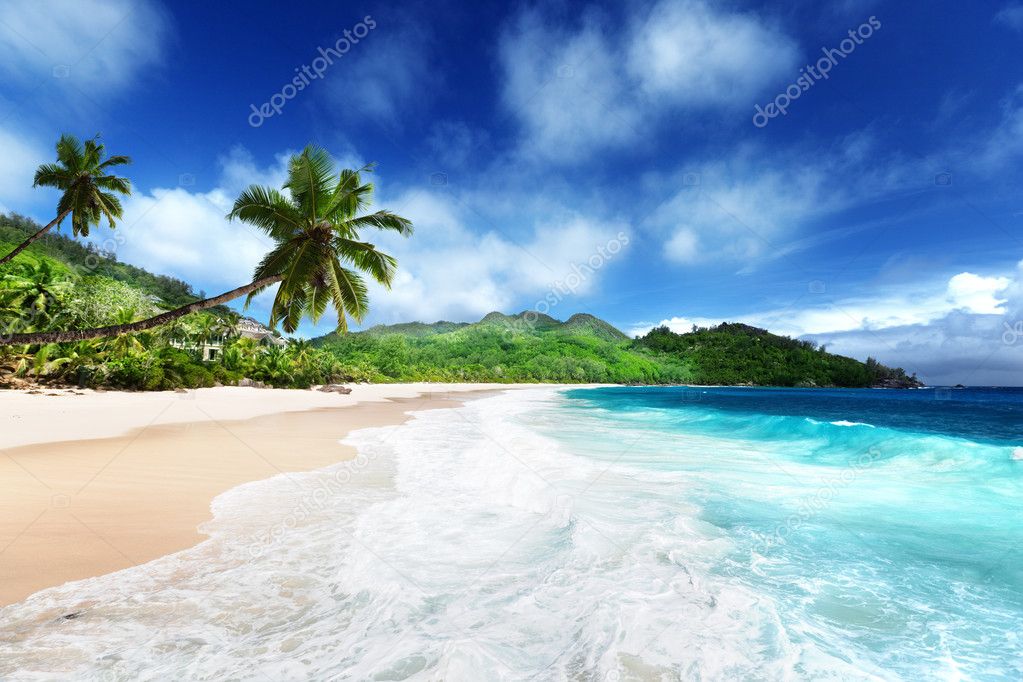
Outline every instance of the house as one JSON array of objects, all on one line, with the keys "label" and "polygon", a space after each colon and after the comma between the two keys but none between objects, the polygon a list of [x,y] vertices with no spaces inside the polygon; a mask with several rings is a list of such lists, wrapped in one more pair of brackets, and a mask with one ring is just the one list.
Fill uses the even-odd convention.
[{"label": "house", "polygon": [[[235,335],[239,338],[248,338],[256,341],[262,346],[284,346],[288,343],[274,331],[254,319],[247,317],[242,317],[235,326]],[[212,336],[201,344],[187,339],[172,339],[169,344],[174,347],[191,351],[201,351],[203,361],[209,362],[218,359],[223,350],[224,345],[228,337],[224,335]]]},{"label": "house", "polygon": [[256,340],[262,345],[271,346],[269,345],[283,346],[287,345],[285,340],[272,330],[264,325],[253,319],[248,317],[243,317],[238,322],[236,326],[237,335],[241,338],[250,338]]}]

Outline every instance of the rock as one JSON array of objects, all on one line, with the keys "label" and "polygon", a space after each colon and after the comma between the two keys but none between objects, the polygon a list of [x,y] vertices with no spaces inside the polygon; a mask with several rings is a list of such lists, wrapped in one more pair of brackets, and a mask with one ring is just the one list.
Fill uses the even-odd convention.
[{"label": "rock", "polygon": [[175,388],[175,393],[183,394],[187,394],[188,392],[186,389],[182,388]]},{"label": "rock", "polygon": [[345,386],[337,384],[326,384],[328,385],[321,386],[318,390],[321,392],[329,392],[347,395],[351,393],[351,389]]},{"label": "rock", "polygon": [[262,382],[253,380],[248,378],[244,378],[237,381],[239,382],[236,384],[240,387],[266,388],[266,385]]},{"label": "rock", "polygon": [[225,386],[223,384],[219,382],[215,382],[213,386],[215,388],[220,388]]}]

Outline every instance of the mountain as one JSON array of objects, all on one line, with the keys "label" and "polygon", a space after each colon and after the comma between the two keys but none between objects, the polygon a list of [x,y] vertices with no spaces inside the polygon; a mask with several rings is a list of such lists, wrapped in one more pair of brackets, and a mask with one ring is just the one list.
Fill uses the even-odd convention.
[{"label": "mountain", "polygon": [[635,348],[627,336],[606,322],[590,315],[575,315],[565,322],[534,312],[524,311],[513,315],[491,312],[475,323],[461,324],[448,322],[400,324],[376,327],[342,336],[332,334],[312,340],[313,345],[335,356],[348,373],[350,380],[387,381],[478,381],[511,382],[678,383],[690,377],[686,362]]},{"label": "mountain", "polygon": [[589,314],[576,314],[563,322],[549,316],[526,311],[511,315],[493,311],[475,323],[435,322],[379,326],[342,336],[333,334],[313,340],[313,345],[333,354],[354,380],[385,381],[477,381],[635,383],[667,384],[678,383],[740,385],[880,387],[903,388],[921,385],[900,369],[890,369],[869,358],[867,363],[829,353],[812,343],[772,334],[766,330],[741,324],[727,324],[679,335],[663,327],[653,330],[641,339],[632,340],[609,323]]}]

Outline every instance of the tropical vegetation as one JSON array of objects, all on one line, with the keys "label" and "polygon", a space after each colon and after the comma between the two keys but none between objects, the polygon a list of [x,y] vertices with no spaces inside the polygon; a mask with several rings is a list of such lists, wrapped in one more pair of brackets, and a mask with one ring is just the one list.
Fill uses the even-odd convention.
[{"label": "tropical vegetation", "polygon": [[228,217],[246,222],[265,232],[275,245],[258,265],[251,282],[214,297],[195,301],[141,320],[84,329],[76,327],[15,333],[0,339],[0,344],[41,344],[74,342],[151,330],[189,314],[216,307],[246,295],[246,303],[264,290],[278,286],[270,314],[270,327],[280,323],[287,332],[294,332],[303,316],[317,321],[330,305],[337,312],[337,330],[346,331],[348,317],[361,322],[368,309],[367,287],[360,271],[389,288],[396,268],[396,260],[359,236],[364,228],[393,231],[408,237],[412,232],[411,222],[388,211],[363,212],[371,201],[374,186],[361,180],[364,169],[335,171],[333,161],[324,150],[310,146],[290,160],[288,178],[282,190],[252,185],[236,201]]},{"label": "tropical vegetation", "polygon": [[312,343],[337,357],[349,376],[376,382],[411,381],[576,382],[666,384],[674,383],[752,385],[865,387],[896,379],[903,385],[914,385],[915,380],[872,360],[867,363],[829,353],[811,342],[791,339],[746,325],[728,324],[677,334],[662,326],[633,341],[609,324],[590,315],[578,314],[563,323],[547,316],[526,312],[511,316],[493,312],[474,325],[446,322],[431,324],[415,323],[374,327],[366,331],[318,338]]}]

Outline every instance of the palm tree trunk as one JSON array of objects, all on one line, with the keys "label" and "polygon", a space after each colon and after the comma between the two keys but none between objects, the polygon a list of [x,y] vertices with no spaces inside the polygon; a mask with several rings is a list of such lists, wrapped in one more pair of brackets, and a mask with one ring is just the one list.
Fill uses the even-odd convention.
[{"label": "palm tree trunk", "polygon": [[67,216],[72,211],[68,210],[60,214],[52,221],[23,242],[12,251],[0,259],[0,267],[8,262],[33,243],[42,237],[50,230]]},{"label": "palm tree trunk", "polygon": [[167,323],[190,313],[214,307],[280,281],[284,278],[282,274],[260,279],[215,297],[194,302],[148,319],[130,323],[90,329],[18,334],[0,337],[0,346],[7,345],[38,344],[72,342],[114,336],[147,330]]}]

